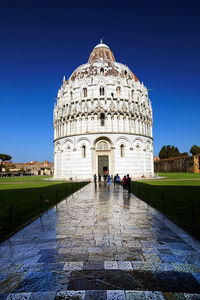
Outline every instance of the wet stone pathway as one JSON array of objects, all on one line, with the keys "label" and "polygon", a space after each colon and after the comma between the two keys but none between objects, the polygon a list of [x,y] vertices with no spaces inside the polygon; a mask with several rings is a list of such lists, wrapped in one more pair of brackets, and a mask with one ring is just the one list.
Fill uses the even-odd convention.
[{"label": "wet stone pathway", "polygon": [[60,203],[57,208],[52,209],[0,245],[0,300],[17,299],[45,300],[56,299],[99,299],[117,299],[121,300],[138,299],[200,299],[200,243],[161,214],[133,195],[129,199],[127,194],[123,194],[122,187],[107,189],[103,182],[96,186],[91,183]]}]

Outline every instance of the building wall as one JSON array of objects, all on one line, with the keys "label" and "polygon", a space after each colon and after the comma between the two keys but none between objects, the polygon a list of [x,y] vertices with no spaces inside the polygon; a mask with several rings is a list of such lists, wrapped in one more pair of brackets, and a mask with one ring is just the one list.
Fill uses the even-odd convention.
[{"label": "building wall", "polygon": [[[55,169],[54,176],[57,178],[74,179],[72,180],[83,179],[91,180],[94,174],[98,174],[98,168],[97,155],[109,155],[109,173],[113,175],[117,173],[121,176],[123,176],[128,173],[133,177],[150,176],[154,175],[153,164],[153,144],[152,139],[143,136],[114,134],[108,134],[104,135],[96,134],[91,135],[78,135],[71,138],[65,138],[61,139],[55,143]],[[110,150],[106,151],[101,151],[97,150],[96,146],[98,139],[110,141]],[[124,157],[121,158],[120,145],[124,144]],[[86,148],[86,158],[82,157],[82,148],[83,144]]]},{"label": "building wall", "polygon": [[154,166],[155,172],[178,172],[195,173],[199,173],[200,171],[200,157],[198,156],[188,156],[184,157],[176,157],[167,159],[163,159],[156,161],[154,161]]}]

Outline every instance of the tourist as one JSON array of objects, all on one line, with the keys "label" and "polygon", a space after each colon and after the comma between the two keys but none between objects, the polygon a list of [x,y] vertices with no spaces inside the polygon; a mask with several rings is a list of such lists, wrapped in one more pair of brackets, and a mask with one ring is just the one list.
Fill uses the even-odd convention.
[{"label": "tourist", "polygon": [[129,195],[131,192],[131,176],[130,178],[128,173],[127,175],[126,182],[127,188]]},{"label": "tourist", "polygon": [[98,178],[99,182],[101,182],[101,175],[99,173]]},{"label": "tourist", "polygon": [[123,178],[123,191],[125,191],[127,186],[126,183],[126,174]]},{"label": "tourist", "polygon": [[115,174],[114,179],[114,186],[115,188],[117,176]]},{"label": "tourist", "polygon": [[111,177],[108,173],[107,179],[107,183],[108,189],[110,188],[111,184]]},{"label": "tourist", "polygon": [[117,173],[116,178],[116,182],[119,186],[120,181],[120,177]]},{"label": "tourist", "polygon": [[96,174],[93,175],[94,179],[94,183],[96,184],[97,177]]}]

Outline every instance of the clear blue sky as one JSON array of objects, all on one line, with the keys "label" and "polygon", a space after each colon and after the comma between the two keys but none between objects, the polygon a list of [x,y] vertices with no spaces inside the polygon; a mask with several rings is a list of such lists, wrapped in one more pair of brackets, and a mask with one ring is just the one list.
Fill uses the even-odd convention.
[{"label": "clear blue sky", "polygon": [[149,96],[152,103],[154,120],[153,130],[154,140],[154,155],[157,155],[161,147],[166,144],[176,145],[181,152],[188,151],[193,144],[200,144],[200,91],[200,1],[125,1],[90,1],[42,0],[10,1],[1,1],[0,6],[0,101],[1,105],[0,146],[0,153],[6,153],[12,156],[14,162],[26,162],[32,160],[42,161],[47,160],[53,161],[53,104],[64,75],[68,78],[75,68],[87,61],[90,53],[101,37],[104,37],[104,42],[109,45],[114,54],[117,61],[126,64],[147,87],[154,90],[149,92]]}]

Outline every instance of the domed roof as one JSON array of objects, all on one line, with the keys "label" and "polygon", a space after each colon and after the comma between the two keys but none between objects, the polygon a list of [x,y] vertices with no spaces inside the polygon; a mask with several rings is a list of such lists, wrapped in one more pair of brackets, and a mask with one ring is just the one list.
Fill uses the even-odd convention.
[{"label": "domed roof", "polygon": [[98,44],[95,48],[100,48],[104,47],[105,48],[110,48],[108,46],[102,43]]},{"label": "domed roof", "polygon": [[127,79],[138,81],[138,79],[128,67],[120,63],[117,63],[112,52],[108,46],[102,43],[101,43],[94,47],[89,57],[88,63],[82,65],[77,68],[73,73],[70,78],[73,81],[77,79],[80,79],[84,77],[98,76],[98,75],[102,74],[105,76],[112,76],[116,77],[119,76],[123,78],[124,77]]}]

